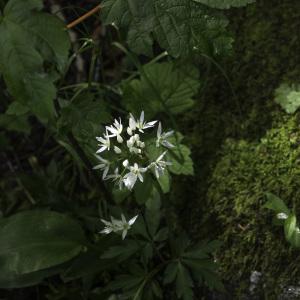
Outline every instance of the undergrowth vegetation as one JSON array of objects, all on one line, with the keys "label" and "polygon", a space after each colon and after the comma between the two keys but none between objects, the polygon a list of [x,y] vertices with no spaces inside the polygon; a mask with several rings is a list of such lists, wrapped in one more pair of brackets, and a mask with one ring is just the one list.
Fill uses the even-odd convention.
[{"label": "undergrowth vegetation", "polygon": [[[299,133],[299,62],[296,50],[287,56],[299,44],[296,34],[297,26],[289,21],[295,14],[295,3],[282,3],[248,0],[162,0],[129,1],[119,0],[83,1],[1,0],[0,5],[0,129],[1,169],[0,190],[0,296],[6,299],[185,299],[239,299],[246,295],[255,296],[249,286],[249,278],[254,271],[261,273],[260,288],[255,297],[272,299],[290,284],[296,284],[300,275],[297,268],[298,238],[296,217],[300,212],[298,207],[299,157],[300,138]],[[286,228],[273,226],[272,217]]]}]

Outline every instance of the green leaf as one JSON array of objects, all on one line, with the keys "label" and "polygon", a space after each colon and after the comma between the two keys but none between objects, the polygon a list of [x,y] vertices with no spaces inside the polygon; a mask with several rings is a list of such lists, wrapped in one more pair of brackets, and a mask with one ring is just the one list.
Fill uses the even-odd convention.
[{"label": "green leaf", "polygon": [[28,113],[29,110],[28,107],[25,106],[18,102],[12,102],[6,111],[6,114],[11,115],[19,116]]},{"label": "green leaf", "polygon": [[204,4],[208,6],[213,8],[224,9],[228,9],[232,7],[242,7],[255,2],[255,0],[192,0],[199,3]]},{"label": "green leaf", "polygon": [[145,214],[147,226],[150,234],[152,238],[154,237],[159,227],[161,216],[161,202],[159,193],[154,189],[153,192],[152,197],[147,200],[146,205],[146,210]]},{"label": "green leaf", "polygon": [[169,167],[170,172],[175,173],[173,174],[193,175],[194,173],[193,162],[190,156],[192,154],[191,153],[190,149],[186,146],[182,144],[177,145],[179,146],[173,148],[169,150],[166,156],[167,157],[167,161],[169,161],[173,164]]},{"label": "green leaf", "polygon": [[[42,7],[42,1],[28,0],[22,1],[10,0],[4,10],[4,14],[0,22],[0,48],[2,49],[0,53],[0,71],[3,75],[4,79],[11,94],[17,101],[26,106],[43,122],[53,118],[55,114],[53,100],[56,94],[56,90],[53,81],[55,68],[61,71],[67,63],[69,46],[70,46],[69,39],[62,22],[55,17],[39,11]],[[51,73],[45,69],[45,65],[49,65],[53,69],[51,75],[46,75]]]},{"label": "green leaf", "polygon": [[141,74],[141,78],[132,80],[123,84],[124,94],[123,100],[128,110],[138,115],[143,109],[149,118],[150,118],[160,112],[169,112],[173,114],[182,113],[191,107],[194,103],[192,97],[196,95],[200,86],[199,73],[197,69],[191,66],[186,66],[182,67],[178,66],[173,63],[156,63],[143,66],[145,74]]},{"label": "green leaf", "polygon": [[167,265],[167,266],[164,273],[164,284],[168,284],[173,282],[174,281],[175,281],[177,273],[177,262],[172,262]]},{"label": "green leaf", "polygon": [[287,113],[292,114],[296,112],[296,111],[300,106],[300,85],[283,83],[275,90],[275,102],[279,104]]},{"label": "green leaf", "polygon": [[297,220],[295,215],[293,214],[291,214],[285,222],[284,225],[285,236],[288,241],[290,241],[292,238],[296,230]]},{"label": "green leaf", "polygon": [[159,0],[146,0],[142,1],[138,0],[127,1],[121,0],[105,0],[101,2],[103,6],[102,15],[105,24],[114,24],[118,27],[127,31],[127,41],[130,49],[135,52],[151,56],[152,52],[153,38],[157,41],[161,48],[166,49],[173,57],[184,56],[188,56],[196,49],[201,52],[217,54],[221,48],[226,49],[231,47],[232,40],[228,36],[226,29],[228,22],[219,15],[212,15],[212,12],[202,5],[189,0],[175,0],[171,1]]},{"label": "green leaf", "polygon": [[29,134],[31,130],[31,127],[27,119],[27,116],[25,115],[17,116],[4,114],[0,114],[0,128],[4,128],[7,130],[20,132],[22,133]]},{"label": "green leaf", "polygon": [[284,213],[288,215],[291,213],[285,204],[282,199],[271,193],[267,192],[266,195],[266,196],[268,200],[263,207],[273,210],[277,213]]},{"label": "green leaf", "polygon": [[163,175],[162,175],[157,179],[163,192],[164,193],[168,193],[170,190],[170,176],[168,171],[166,170],[165,170]]},{"label": "green leaf", "polygon": [[193,289],[192,291],[193,285],[194,287],[193,281],[187,268],[185,267],[179,262],[177,266],[176,288],[176,292],[179,298],[181,298],[185,300],[192,300],[193,298]]},{"label": "green leaf", "polygon": [[80,253],[84,248],[86,241],[81,227],[73,220],[65,215],[59,213],[48,211],[26,211],[15,215],[7,219],[5,223],[0,226],[0,262],[1,274],[6,274],[8,277],[25,274],[49,268],[58,265],[71,259]]},{"label": "green leaf", "polygon": [[117,262],[123,261],[127,259],[133,255],[141,248],[139,244],[137,242],[130,240],[124,240],[121,245],[113,246],[108,249],[104,253],[101,257],[103,259],[108,259],[115,258]]},{"label": "green leaf", "polygon": [[64,269],[60,266],[42,270],[26,274],[23,274],[19,275],[11,273],[3,272],[0,273],[0,288],[8,289],[9,288],[21,288],[36,285],[46,278],[54,275],[57,274],[63,270]]}]

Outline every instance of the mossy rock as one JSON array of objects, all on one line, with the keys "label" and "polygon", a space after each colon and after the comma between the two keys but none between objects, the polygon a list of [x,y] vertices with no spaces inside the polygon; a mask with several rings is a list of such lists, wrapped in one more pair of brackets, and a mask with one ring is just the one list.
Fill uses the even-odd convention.
[{"label": "mossy rock", "polygon": [[224,244],[218,256],[221,266],[222,277],[229,282],[238,282],[238,291],[243,292],[249,288],[249,280],[251,272],[255,270],[262,272],[265,285],[264,293],[270,297],[280,291],[283,285],[300,282],[299,258],[300,250],[292,249],[285,240],[282,228],[272,225],[272,213],[262,207],[266,201],[265,192],[271,192],[281,197],[289,207],[293,208],[300,215],[299,201],[300,197],[300,133],[298,116],[282,116],[259,142],[251,142],[244,140],[237,141],[230,139],[226,140],[221,153],[221,157],[212,174],[207,195],[209,212],[216,218],[220,234],[219,238]]}]

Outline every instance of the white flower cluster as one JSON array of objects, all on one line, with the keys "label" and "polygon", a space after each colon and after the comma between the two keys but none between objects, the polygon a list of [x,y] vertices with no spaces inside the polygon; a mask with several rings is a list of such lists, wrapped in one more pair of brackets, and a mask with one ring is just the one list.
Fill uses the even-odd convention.
[{"label": "white flower cluster", "polygon": [[[161,176],[168,165],[172,163],[162,160],[167,152],[168,151],[164,151],[153,161],[149,161],[146,155],[146,145],[142,138],[143,134],[147,135],[144,131],[155,127],[157,121],[148,122],[144,121],[144,112],[142,112],[139,119],[135,119],[131,113],[129,118],[128,127],[124,129],[121,119],[117,120],[115,119],[113,124],[105,128],[106,130],[104,135],[96,138],[99,143],[99,148],[96,155],[101,164],[96,165],[93,169],[100,169],[103,173],[102,177],[104,180],[111,179],[122,189],[124,186],[131,191],[137,181],[143,182],[143,175],[148,171],[152,170],[158,179]],[[157,128],[155,145],[157,147],[170,148],[175,147],[167,140],[173,133],[174,131],[162,132],[162,127],[160,121]],[[100,152],[108,156],[105,158],[98,155]],[[110,169],[114,170],[113,174],[109,174]],[[151,133],[149,130],[149,132],[148,136],[149,138]]]},{"label": "white flower cluster", "polygon": [[109,234],[112,232],[122,232],[122,239],[124,240],[126,236],[128,231],[137,219],[138,215],[137,215],[131,219],[127,222],[125,217],[122,213],[121,215],[121,220],[118,220],[114,218],[111,216],[111,222],[101,219],[101,221],[105,224],[105,228],[99,233],[105,234]]}]

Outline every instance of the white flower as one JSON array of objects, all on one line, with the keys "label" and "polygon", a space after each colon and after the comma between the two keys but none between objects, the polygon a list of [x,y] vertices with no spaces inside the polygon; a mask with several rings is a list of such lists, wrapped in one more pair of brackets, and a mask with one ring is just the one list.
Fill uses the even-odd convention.
[{"label": "white flower", "polygon": [[[125,127],[120,118],[114,119],[113,124],[106,126],[105,134],[100,137],[96,137],[99,147],[96,153],[100,153],[106,151],[111,151],[109,161],[101,157],[97,157],[101,162],[93,168],[103,170],[103,179],[106,180],[111,179],[121,189],[125,186],[127,189],[132,190],[138,180],[143,183],[144,179],[144,173],[151,169],[158,179],[162,175],[167,166],[172,163],[163,160],[166,152],[162,153],[158,158],[146,167],[138,167],[140,163],[148,161],[149,158],[150,142],[158,147],[162,146],[168,148],[175,147],[167,140],[173,133],[173,131],[163,132],[161,123],[159,122],[157,130],[157,139],[153,141],[151,130],[149,130],[150,134],[148,138],[144,129],[153,128],[152,132],[155,130],[154,127],[158,121],[154,121],[146,122],[144,111],[142,111],[138,120],[130,113],[127,128]],[[114,174],[108,174],[110,169],[114,169]],[[110,230],[106,228],[106,233]]]},{"label": "white flower", "polygon": [[138,132],[144,133],[144,131],[142,130],[149,128],[154,127],[157,121],[145,122],[144,121],[144,111],[142,111],[140,116],[139,120],[135,120],[135,119],[131,114],[130,117],[129,122],[129,126],[127,129],[127,133],[130,135],[132,135],[134,130],[138,129],[140,131]]},{"label": "white flower", "polygon": [[139,147],[143,148],[145,145],[144,143],[140,141],[140,139],[139,134],[135,134],[128,139],[126,143],[128,148],[129,148],[130,153],[140,154],[142,152],[141,149],[138,148],[134,146],[135,144]]},{"label": "white flower", "polygon": [[278,213],[277,216],[278,219],[284,220],[288,218],[288,215],[286,213],[280,212],[282,213]]},{"label": "white flower", "polygon": [[119,121],[115,119],[113,125],[109,126],[106,126],[106,130],[112,133],[108,136],[111,137],[117,137],[117,141],[120,143],[124,142],[122,137],[121,134],[123,130],[123,126],[121,122],[121,119],[119,119]]},{"label": "white flower", "polygon": [[143,178],[142,173],[146,172],[147,170],[147,168],[139,168],[138,164],[136,163],[134,163],[134,165],[129,167],[130,171],[130,172],[125,175],[124,178],[124,183],[126,187],[130,190],[132,189],[138,179],[142,182],[143,182]]},{"label": "white flower", "polygon": [[171,143],[166,139],[175,133],[173,131],[169,131],[164,133],[162,133],[162,127],[160,121],[158,126],[157,133],[156,147],[159,147],[160,143],[161,144],[167,148],[172,148],[175,146]]},{"label": "white flower", "polygon": [[168,151],[164,151],[156,160],[156,161],[151,163],[149,167],[154,167],[154,171],[157,178],[158,178],[162,175],[163,175],[165,169],[168,165],[172,165],[172,163],[171,162],[167,162],[162,160],[165,155],[167,152]]},{"label": "white flower", "polygon": [[115,146],[114,145],[114,149],[115,153],[119,154],[123,152],[122,151],[119,147]]},{"label": "white flower", "polygon": [[95,153],[100,153],[106,150],[110,150],[110,140],[108,135],[106,135],[108,134],[104,135],[104,139],[103,137],[96,137],[97,141],[98,141],[100,142],[99,147],[100,145],[100,149]]},{"label": "white flower", "polygon": [[122,239],[124,240],[126,236],[128,231],[134,223],[136,220],[138,216],[139,215],[137,215],[132,218],[127,222],[124,215],[123,214],[121,215],[122,221]]},{"label": "white flower", "polygon": [[93,167],[93,169],[101,169],[99,170],[103,171],[102,179],[105,179],[110,167],[110,162],[108,160],[104,159],[98,155],[95,155],[96,158],[101,161],[101,163]]},{"label": "white flower", "polygon": [[105,228],[99,233],[108,234],[112,232],[117,232],[122,231],[122,239],[124,240],[126,236],[128,231],[137,219],[138,215],[137,215],[132,218],[127,222],[125,217],[122,213],[121,216],[121,220],[118,220],[114,218],[111,216],[111,222],[101,219],[101,221],[105,224]]}]

